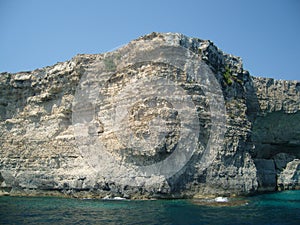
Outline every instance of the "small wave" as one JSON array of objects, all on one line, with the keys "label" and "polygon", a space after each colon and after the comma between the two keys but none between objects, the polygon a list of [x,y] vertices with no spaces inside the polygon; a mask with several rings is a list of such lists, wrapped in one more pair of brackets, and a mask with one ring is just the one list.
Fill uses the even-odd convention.
[{"label": "small wave", "polygon": [[126,198],[118,197],[114,197],[106,196],[101,199],[106,200],[116,200],[120,201],[121,200],[128,200]]},{"label": "small wave", "polygon": [[217,197],[213,200],[216,202],[228,202],[228,198],[226,197]]}]

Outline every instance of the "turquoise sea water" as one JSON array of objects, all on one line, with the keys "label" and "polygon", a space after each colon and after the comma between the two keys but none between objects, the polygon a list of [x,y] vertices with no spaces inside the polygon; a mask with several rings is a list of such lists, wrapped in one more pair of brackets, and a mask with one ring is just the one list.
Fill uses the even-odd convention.
[{"label": "turquoise sea water", "polygon": [[159,200],[137,201],[121,200],[123,201],[109,200],[73,199],[50,197],[0,197],[0,224],[223,224],[296,224],[300,225],[300,191],[287,191],[285,192],[267,194],[246,198],[248,203],[236,206],[215,206],[199,205],[187,200]]}]

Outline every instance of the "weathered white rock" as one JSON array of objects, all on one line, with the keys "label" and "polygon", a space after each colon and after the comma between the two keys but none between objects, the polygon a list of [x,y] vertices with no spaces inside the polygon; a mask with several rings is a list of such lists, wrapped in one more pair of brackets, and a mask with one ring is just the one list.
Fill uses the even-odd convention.
[{"label": "weathered white rock", "polygon": [[277,183],[280,190],[299,189],[300,177],[300,163],[299,159],[296,159],[292,161],[288,163],[287,162],[286,168],[282,171],[278,177]]},{"label": "weathered white rock", "polygon": [[[247,194],[268,190],[299,188],[300,128],[300,83],[296,81],[278,81],[273,79],[252,77],[244,69],[240,58],[222,52],[212,42],[170,33],[165,34],[153,33],[133,41],[120,49],[108,54],[88,55],[78,55],[69,61],[29,72],[22,72],[14,74],[0,73],[0,194],[45,194],[49,193],[71,195],[76,197],[159,198],[186,197],[211,195],[222,196]],[[188,152],[192,146],[198,146],[191,154],[176,158],[170,165],[158,164],[176,153],[183,156],[176,148],[180,143],[182,151]],[[192,72],[192,66],[196,59],[201,61],[201,73]],[[214,75],[205,79],[198,74],[206,73]],[[152,168],[153,174],[149,174],[148,165],[160,165]],[[181,168],[173,173],[165,171],[171,168]],[[194,134],[190,130],[200,132],[195,142]],[[189,123],[196,114],[196,124]],[[176,60],[168,61],[166,55]],[[181,49],[189,49],[183,55]],[[217,92],[219,86],[222,100]],[[183,157],[188,158],[180,165]],[[190,138],[181,139],[186,134]],[[205,149],[211,149],[207,155]],[[159,60],[148,60],[152,57]],[[225,76],[226,70],[230,75]],[[224,121],[224,135],[222,132]]]}]

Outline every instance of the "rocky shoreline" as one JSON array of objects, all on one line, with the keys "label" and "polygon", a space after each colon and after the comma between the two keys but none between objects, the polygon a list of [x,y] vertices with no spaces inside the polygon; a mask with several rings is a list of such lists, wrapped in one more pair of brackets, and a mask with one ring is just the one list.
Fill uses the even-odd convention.
[{"label": "rocky shoreline", "polygon": [[[241,58],[220,51],[211,41],[187,37],[181,34],[165,33],[153,33],[139,38],[111,53],[90,55],[81,54],[68,61],[32,71],[11,74],[0,73],[0,195],[53,195],[69,197],[90,198],[119,197],[132,199],[173,198],[197,198],[197,196],[244,196],[269,191],[299,189],[300,153],[300,82],[279,80],[251,76],[243,67]],[[181,165],[180,159],[175,158],[174,173],[163,162],[175,154],[179,154],[192,146],[195,146],[191,155],[184,155],[188,159]],[[201,70],[208,77],[202,77],[188,68],[198,63]],[[135,135],[138,141],[127,143],[128,135]],[[131,104],[131,110],[124,114],[125,108]],[[196,114],[196,126],[190,123]],[[141,102],[136,96],[146,96]],[[129,99],[128,96],[133,91],[137,91]],[[127,124],[121,119],[129,117]],[[156,170],[157,166],[150,165],[159,165],[162,170]],[[183,96],[179,104],[176,99]],[[154,93],[160,97],[153,98]]]}]

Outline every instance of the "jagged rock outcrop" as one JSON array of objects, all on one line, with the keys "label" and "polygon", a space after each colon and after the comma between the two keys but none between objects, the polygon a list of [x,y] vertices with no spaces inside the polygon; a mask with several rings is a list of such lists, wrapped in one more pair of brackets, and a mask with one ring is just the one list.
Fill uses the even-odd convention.
[{"label": "jagged rock outcrop", "polygon": [[197,197],[212,195],[244,195],[258,192],[299,188],[300,128],[300,81],[279,81],[274,79],[253,77],[243,68],[241,59],[222,52],[212,42],[170,33],[165,34],[153,33],[133,41],[120,49],[112,53],[91,55],[78,55],[69,61],[32,71],[13,74],[1,73],[0,78],[0,187],[3,194],[58,194],[95,197],[116,196],[131,198],[148,198]]}]

